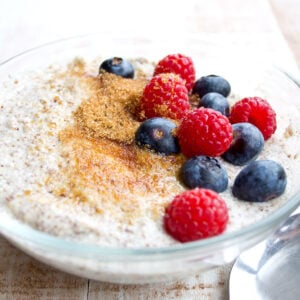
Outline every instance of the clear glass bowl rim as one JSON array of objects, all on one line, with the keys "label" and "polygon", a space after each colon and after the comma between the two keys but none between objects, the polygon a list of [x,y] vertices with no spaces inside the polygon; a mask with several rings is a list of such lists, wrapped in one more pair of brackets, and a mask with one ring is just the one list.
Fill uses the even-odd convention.
[{"label": "clear glass bowl rim", "polygon": [[[192,242],[176,244],[168,247],[150,248],[127,248],[103,247],[96,245],[85,244],[53,236],[30,227],[17,221],[13,221],[13,226],[7,227],[5,223],[0,220],[0,235],[2,231],[4,236],[14,236],[42,247],[47,247],[52,250],[64,253],[70,253],[85,257],[88,256],[107,255],[115,257],[129,258],[153,256],[158,254],[163,255],[184,253],[190,251],[205,249],[222,249],[225,243],[228,247],[238,241],[242,242],[250,236],[258,234],[271,228],[280,223],[300,205],[300,190],[283,205],[275,211],[263,219],[255,223],[235,231],[222,234],[214,237]],[[6,66],[18,59],[22,59],[37,52],[41,51],[46,48],[58,45],[64,43],[74,42],[75,43],[83,39],[89,39],[100,34],[94,33],[92,34],[71,37],[53,41],[24,51],[9,58],[4,61],[0,62],[0,72]],[[294,85],[296,83],[286,70],[281,70],[277,68],[277,70],[287,77]],[[197,40],[197,34],[190,34],[182,38]],[[134,40],[136,36],[129,34],[120,38],[123,39],[129,39]],[[100,33],[107,38],[115,38],[107,34]],[[157,38],[146,36],[149,40]]]}]

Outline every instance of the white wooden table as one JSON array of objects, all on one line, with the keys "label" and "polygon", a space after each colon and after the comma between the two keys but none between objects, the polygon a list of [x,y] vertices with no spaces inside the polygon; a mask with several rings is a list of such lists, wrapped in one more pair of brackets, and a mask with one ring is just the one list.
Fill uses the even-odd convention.
[{"label": "white wooden table", "polygon": [[[148,34],[154,32],[161,35],[180,33],[198,33],[200,38],[231,46],[277,63],[294,74],[298,74],[297,62],[300,66],[300,44],[298,38],[300,31],[300,0],[207,0],[123,1],[106,0],[64,1],[57,0],[47,1],[22,0],[0,1],[0,61],[31,47],[65,37],[95,32],[127,33]],[[27,256],[0,237],[0,299],[113,299],[228,299],[228,276],[231,266],[225,266],[216,270],[197,275],[184,281],[167,284],[132,286],[101,283],[69,275],[55,270]]]}]

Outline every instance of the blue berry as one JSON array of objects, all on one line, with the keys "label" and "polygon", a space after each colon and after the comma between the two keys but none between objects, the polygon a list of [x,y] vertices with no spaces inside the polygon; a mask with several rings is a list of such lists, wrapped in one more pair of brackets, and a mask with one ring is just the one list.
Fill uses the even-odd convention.
[{"label": "blue berry", "polygon": [[235,180],[232,188],[232,192],[234,196],[241,200],[253,202],[262,202],[270,200],[279,196],[284,193],[286,186],[287,182],[285,170],[281,165],[274,161],[270,160],[259,160],[251,162],[245,167],[240,171]]},{"label": "blue berry", "polygon": [[212,92],[205,94],[201,99],[198,106],[199,107],[204,107],[213,109],[222,113],[223,115],[228,116],[229,114],[229,104],[227,98],[225,97],[221,94],[214,92]]},{"label": "blue berry", "polygon": [[226,97],[230,94],[231,88],[231,87],[228,81],[224,78],[220,76],[216,75],[210,75],[202,77],[195,82],[192,92],[193,94],[197,94],[201,97],[200,98],[204,96],[206,94],[211,92],[215,92],[221,94],[225,97]]},{"label": "blue berry", "polygon": [[197,187],[210,189],[218,192],[222,192],[227,189],[228,183],[228,176],[226,170],[218,159],[216,158],[205,156],[197,156],[189,159],[183,164],[180,170],[179,175],[182,182],[188,187],[192,189]]},{"label": "blue berry", "polygon": [[180,150],[177,138],[174,133],[176,127],[175,123],[165,118],[155,117],[147,120],[143,122],[137,130],[135,136],[135,141],[138,146],[142,148],[146,148],[158,153],[168,155],[178,153],[180,152]]},{"label": "blue berry", "polygon": [[232,164],[237,165],[243,165],[247,163],[252,160],[256,159],[259,154],[262,150],[264,146],[264,138],[260,130],[255,126],[249,123],[243,122],[245,123],[237,123],[232,125],[233,133],[233,140],[228,150],[224,154],[223,152],[222,158]]},{"label": "blue berry", "polygon": [[102,62],[99,68],[99,72],[100,74],[103,70],[110,73],[120,76],[124,78],[133,78],[134,76],[134,69],[132,65],[129,61],[122,58],[117,57],[113,57]]}]

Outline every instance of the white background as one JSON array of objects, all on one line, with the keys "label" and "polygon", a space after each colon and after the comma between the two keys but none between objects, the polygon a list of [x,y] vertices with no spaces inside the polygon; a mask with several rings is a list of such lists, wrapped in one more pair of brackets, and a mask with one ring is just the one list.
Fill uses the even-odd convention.
[{"label": "white background", "polygon": [[124,1],[110,0],[105,1],[101,0],[86,0],[82,1],[60,0],[45,1],[31,0],[0,0],[0,62],[22,51],[44,43],[63,38],[84,34],[98,32],[109,32],[113,34],[134,33],[147,35],[149,33],[162,34],[175,34],[178,32],[185,32],[187,29],[186,15],[193,14],[192,6],[188,5],[189,0],[185,0],[186,5],[182,5],[182,1],[162,0],[140,1],[128,0]]}]

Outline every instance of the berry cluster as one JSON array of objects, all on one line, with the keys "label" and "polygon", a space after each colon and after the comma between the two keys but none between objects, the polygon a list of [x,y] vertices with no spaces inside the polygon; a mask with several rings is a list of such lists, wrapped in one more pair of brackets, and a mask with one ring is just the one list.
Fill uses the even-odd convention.
[{"label": "berry cluster", "polygon": [[[226,170],[222,164],[222,160],[237,166],[245,166],[235,178],[232,188],[233,195],[239,199],[254,202],[267,201],[280,195],[284,192],[286,185],[286,175],[282,166],[272,160],[255,160],[263,149],[265,142],[272,136],[276,129],[276,113],[267,101],[258,97],[245,98],[236,102],[231,108],[227,99],[231,91],[231,86],[225,78],[215,75],[204,76],[196,80],[195,68],[191,58],[181,54],[171,54],[160,60],[156,65],[153,76],[145,87],[136,114],[137,119],[142,122],[135,135],[135,140],[137,145],[163,155],[173,155],[180,152],[187,158],[178,173],[181,181],[189,190],[177,195],[167,207],[164,216],[164,228],[173,237],[182,242],[192,241],[220,234],[225,230],[228,220],[228,212],[225,201],[217,194],[226,190],[228,186],[228,178]],[[132,78],[134,73],[128,61],[114,58],[101,65],[100,71],[104,70],[128,78]],[[199,100],[195,106],[195,98]]]}]

